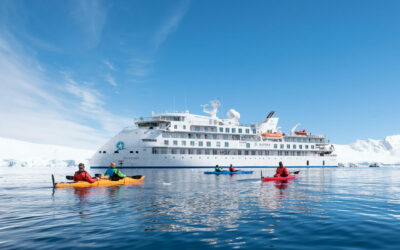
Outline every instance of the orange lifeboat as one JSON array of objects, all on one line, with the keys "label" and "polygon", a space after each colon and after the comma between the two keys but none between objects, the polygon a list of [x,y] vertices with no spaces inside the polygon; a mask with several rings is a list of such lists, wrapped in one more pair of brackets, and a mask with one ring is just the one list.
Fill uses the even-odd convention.
[{"label": "orange lifeboat", "polygon": [[261,135],[264,137],[282,137],[282,133],[280,132],[275,132],[273,133],[262,133]]},{"label": "orange lifeboat", "polygon": [[307,135],[307,130],[303,130],[299,131],[296,131],[295,134],[298,135]]}]

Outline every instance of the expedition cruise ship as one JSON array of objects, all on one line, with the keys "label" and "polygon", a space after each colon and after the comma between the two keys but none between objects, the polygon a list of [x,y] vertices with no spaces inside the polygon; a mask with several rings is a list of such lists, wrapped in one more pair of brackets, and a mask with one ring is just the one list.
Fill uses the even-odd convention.
[{"label": "expedition cruise ship", "polygon": [[135,122],[135,126],[125,128],[102,147],[96,151],[90,162],[92,168],[107,168],[111,162],[116,162],[119,167],[128,168],[202,168],[215,167],[216,164],[225,167],[231,164],[236,167],[246,168],[265,167],[276,167],[281,160],[286,167],[337,167],[337,161],[333,145],[322,135],[308,133],[306,130],[296,131],[298,124],[287,134],[280,132],[277,126],[279,118],[273,116],[273,111],[259,124],[245,125],[239,124],[240,113],[232,109],[228,111],[226,119],[217,118],[217,112],[220,105],[219,101],[212,101],[210,110],[207,105],[203,105],[204,110],[209,116],[191,114],[187,111],[183,113],[171,113],[153,114],[151,118],[146,119],[140,118]]}]

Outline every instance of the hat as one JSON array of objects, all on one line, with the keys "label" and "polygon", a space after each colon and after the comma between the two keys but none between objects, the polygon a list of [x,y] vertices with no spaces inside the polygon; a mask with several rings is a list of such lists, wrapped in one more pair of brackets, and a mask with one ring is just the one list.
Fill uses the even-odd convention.
[{"label": "hat", "polygon": [[85,167],[86,166],[82,163],[79,163],[78,165],[79,169],[84,169]]}]

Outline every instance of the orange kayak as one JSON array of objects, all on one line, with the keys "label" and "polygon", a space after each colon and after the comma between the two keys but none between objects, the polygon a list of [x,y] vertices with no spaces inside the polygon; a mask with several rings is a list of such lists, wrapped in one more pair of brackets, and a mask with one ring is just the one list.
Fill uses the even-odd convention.
[{"label": "orange kayak", "polygon": [[136,178],[126,177],[122,179],[115,181],[107,179],[101,179],[93,183],[91,183],[84,181],[73,182],[59,183],[54,183],[54,187],[100,187],[107,186],[126,185],[136,183],[140,183],[144,181],[145,176],[137,176]]}]

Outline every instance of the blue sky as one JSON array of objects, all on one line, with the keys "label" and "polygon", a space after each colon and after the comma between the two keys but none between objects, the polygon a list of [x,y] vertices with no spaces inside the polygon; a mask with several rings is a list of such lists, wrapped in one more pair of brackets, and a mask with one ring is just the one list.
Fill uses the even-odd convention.
[{"label": "blue sky", "polygon": [[232,107],[241,113],[241,123],[260,122],[271,109],[276,111],[283,131],[287,131],[298,122],[302,123],[302,128],[327,135],[333,143],[343,144],[366,138],[382,139],[386,136],[400,133],[400,105],[399,101],[400,81],[400,2],[396,1],[76,1],[4,1],[0,3],[0,136],[42,143],[58,144],[84,148],[95,148],[119,131],[123,127],[132,123],[134,117],[150,116],[152,112],[172,111],[189,109],[192,113],[202,113],[200,105],[217,98],[223,103],[218,116],[222,117]]}]

